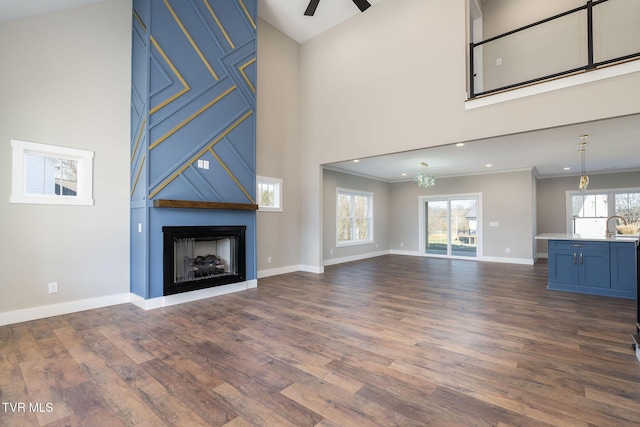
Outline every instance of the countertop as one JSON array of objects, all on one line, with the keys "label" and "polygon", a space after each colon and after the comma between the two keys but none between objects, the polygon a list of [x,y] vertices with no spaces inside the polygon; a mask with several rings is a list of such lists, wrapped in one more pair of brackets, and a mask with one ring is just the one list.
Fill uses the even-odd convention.
[{"label": "countertop", "polygon": [[636,234],[634,235],[617,235],[608,237],[604,234],[581,234],[559,233],[542,233],[534,238],[538,240],[569,240],[574,241],[578,240],[587,241],[593,241],[622,242],[626,241],[631,242],[637,242],[640,240],[640,236]]}]

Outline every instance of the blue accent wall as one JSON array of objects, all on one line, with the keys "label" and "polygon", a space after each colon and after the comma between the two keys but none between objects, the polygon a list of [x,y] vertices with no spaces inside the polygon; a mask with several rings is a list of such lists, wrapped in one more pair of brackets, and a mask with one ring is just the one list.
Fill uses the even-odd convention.
[{"label": "blue accent wall", "polygon": [[132,15],[131,163],[130,175],[131,191],[131,292],[148,299],[163,296],[162,265],[162,226],[219,225],[246,225],[247,280],[256,279],[256,211],[154,208],[153,201],[158,199],[255,204],[256,126],[256,42],[257,0],[134,0]]}]

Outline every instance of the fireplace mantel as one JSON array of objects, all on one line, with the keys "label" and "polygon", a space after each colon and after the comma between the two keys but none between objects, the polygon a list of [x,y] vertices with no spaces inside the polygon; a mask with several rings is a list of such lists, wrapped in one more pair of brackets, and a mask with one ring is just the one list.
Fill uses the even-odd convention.
[{"label": "fireplace mantel", "polygon": [[258,204],[229,203],[227,202],[209,202],[197,201],[179,200],[157,199],[153,201],[153,206],[156,208],[177,208],[200,209],[210,209],[233,210],[239,210],[258,211]]}]

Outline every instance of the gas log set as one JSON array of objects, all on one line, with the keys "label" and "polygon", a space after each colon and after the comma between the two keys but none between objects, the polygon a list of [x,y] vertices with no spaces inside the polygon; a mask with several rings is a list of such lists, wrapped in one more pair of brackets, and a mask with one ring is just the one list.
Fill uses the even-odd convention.
[{"label": "gas log set", "polygon": [[215,275],[223,274],[226,272],[225,263],[219,256],[209,254],[205,256],[198,256],[195,258],[186,258],[185,260],[187,267],[187,271],[192,271],[194,279],[209,277]]}]

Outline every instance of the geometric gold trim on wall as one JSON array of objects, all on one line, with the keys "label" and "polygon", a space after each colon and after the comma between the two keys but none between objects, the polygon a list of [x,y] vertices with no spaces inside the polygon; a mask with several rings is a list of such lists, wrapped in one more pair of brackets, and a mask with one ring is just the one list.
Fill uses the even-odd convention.
[{"label": "geometric gold trim on wall", "polygon": [[249,79],[245,72],[245,69],[252,64],[256,62],[256,58],[254,57],[247,62],[241,66],[239,67],[239,71],[254,94],[256,90],[254,86]]},{"label": "geometric gold trim on wall", "polygon": [[150,144],[149,149],[153,149],[183,127],[193,120],[212,106],[214,105],[232,91],[236,89],[236,86],[232,86],[224,92],[214,99],[205,105],[197,111],[161,137],[157,140]]},{"label": "geometric gold trim on wall", "polygon": [[153,36],[150,36],[151,44],[156,48],[171,70],[176,76],[182,84],[183,88],[175,94],[151,109],[150,109],[149,113],[152,114],[156,112],[190,90],[190,87],[184,78],[180,73],[156,40]]},{"label": "geometric gold trim on wall", "polygon": [[192,37],[167,0],[163,0],[166,6],[174,19],[181,29],[184,34],[187,38],[192,46],[215,80],[219,80],[218,76],[209,63],[203,54],[201,50],[195,42]]},{"label": "geometric gold trim on wall", "polygon": [[[220,134],[210,143],[193,156],[182,165],[172,174],[154,189],[149,195],[149,200],[154,197],[188,168],[194,164],[205,153],[215,146],[219,142],[245,120],[253,114],[253,111],[248,111]],[[233,175],[228,167],[224,165],[225,169],[239,186],[239,187],[252,203],[254,202],[249,194]]]},{"label": "geometric gold trim on wall", "polygon": [[147,156],[143,156],[140,162],[140,164],[137,171],[136,176],[131,189],[130,196],[132,196],[135,192],[143,167]]},{"label": "geometric gold trim on wall", "polygon": [[243,1],[244,0],[238,0],[239,4],[240,4],[243,11],[247,18],[251,24],[254,30],[256,29],[256,24]]},{"label": "geometric gold trim on wall", "polygon": [[[133,20],[135,72],[132,84],[132,122],[137,124],[131,135],[131,169],[132,199],[138,201],[163,198],[179,198],[212,202],[240,202],[255,199],[255,162],[256,42],[256,20],[257,0],[134,0]],[[206,163],[210,170],[200,166]]]},{"label": "geometric gold trim on wall", "polygon": [[226,39],[232,49],[235,49],[235,46],[221,22],[217,16],[208,0],[203,0],[209,12]]},{"label": "geometric gold trim on wall", "polygon": [[134,147],[132,150],[130,162],[133,163],[139,147],[141,138],[145,129],[146,125],[146,118],[143,118],[143,120],[141,124],[139,129]]}]

